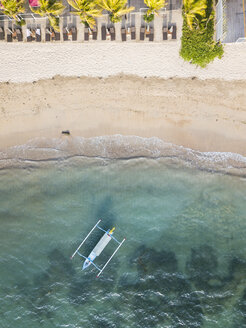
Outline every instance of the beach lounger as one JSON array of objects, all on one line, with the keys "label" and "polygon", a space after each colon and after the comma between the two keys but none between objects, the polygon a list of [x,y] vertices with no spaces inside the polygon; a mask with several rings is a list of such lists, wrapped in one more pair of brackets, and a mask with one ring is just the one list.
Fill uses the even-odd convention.
[{"label": "beach lounger", "polygon": [[121,33],[122,41],[126,41],[126,29],[125,28],[121,28]]},{"label": "beach lounger", "polygon": [[154,41],[154,30],[151,26],[150,28],[149,39],[149,41]]},{"label": "beach lounger", "polygon": [[143,41],[145,37],[145,27],[141,27],[140,30],[140,40]]},{"label": "beach lounger", "polygon": [[35,33],[36,37],[36,41],[38,42],[41,42],[41,30],[38,26],[38,29],[37,27]]},{"label": "beach lounger", "polygon": [[111,40],[111,41],[115,41],[115,28],[114,27],[110,27],[109,32],[110,32]]},{"label": "beach lounger", "polygon": [[101,28],[101,36],[102,40],[106,40],[106,27],[104,24]]},{"label": "beach lounger", "polygon": [[68,33],[66,28],[63,28],[63,41],[68,41]]},{"label": "beach lounger", "polygon": [[134,40],[136,39],[136,31],[135,27],[131,27],[131,39]]},{"label": "beach lounger", "polygon": [[163,40],[167,40],[168,38],[168,30],[167,26],[164,26],[163,29]]},{"label": "beach lounger", "polygon": [[77,28],[76,27],[72,27],[71,29],[72,35],[72,41],[76,41],[77,39]]},{"label": "beach lounger", "polygon": [[60,32],[55,31],[54,34],[55,32],[55,41],[60,41]]},{"label": "beach lounger", "polygon": [[22,30],[20,28],[16,28],[16,32],[17,40],[20,41],[18,42],[23,41],[23,37]]},{"label": "beach lounger", "polygon": [[85,41],[89,41],[89,28],[87,27],[85,27],[84,32],[84,39]]},{"label": "beach lounger", "polygon": [[174,25],[173,26],[172,39],[176,39],[177,37],[177,29],[176,24]]},{"label": "beach lounger", "polygon": [[92,32],[93,40],[97,40],[97,27],[93,28]]},{"label": "beach lounger", "polygon": [[12,32],[11,28],[8,28],[7,31],[7,42],[12,42]]},{"label": "beach lounger", "polygon": [[32,41],[32,37],[30,28],[27,28],[26,31],[27,38],[27,42],[31,42]]},{"label": "beach lounger", "polygon": [[49,28],[46,28],[45,35],[45,41],[50,41],[51,39],[51,32]]},{"label": "beach lounger", "polygon": [[2,27],[0,27],[0,40],[4,40],[5,38],[4,32],[4,28]]}]

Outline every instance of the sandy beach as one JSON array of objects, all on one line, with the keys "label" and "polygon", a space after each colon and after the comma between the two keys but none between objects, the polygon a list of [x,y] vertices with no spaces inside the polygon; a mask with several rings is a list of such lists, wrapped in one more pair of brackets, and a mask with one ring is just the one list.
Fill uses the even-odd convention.
[{"label": "sandy beach", "polygon": [[[195,78],[191,79],[176,79],[144,78],[119,75],[114,77],[104,78],[68,78],[58,76],[49,80],[42,80],[32,83],[1,83],[0,88],[0,149],[3,150],[11,146],[23,144],[33,138],[42,137],[55,138],[92,137],[118,134],[123,135],[134,135],[142,137],[157,137],[165,141],[197,150],[204,151],[232,152],[246,155],[246,81],[199,80]],[[62,136],[60,131],[69,129],[71,133],[70,137]]]},{"label": "sandy beach", "polygon": [[56,75],[67,76],[80,76],[103,77],[120,74],[154,77],[168,78],[172,77],[183,78],[196,77],[200,79],[210,79],[239,80],[246,79],[246,43],[239,43],[227,44],[225,47],[225,52],[222,60],[217,58],[204,69],[199,68],[183,60],[179,55],[180,45],[180,41],[174,42],[171,41],[166,43],[155,42],[151,43],[128,42],[126,43],[119,42],[77,43],[31,43],[16,43],[10,44],[4,43],[0,43],[0,54],[1,58],[0,69],[0,82],[30,82],[42,79],[51,78]]}]

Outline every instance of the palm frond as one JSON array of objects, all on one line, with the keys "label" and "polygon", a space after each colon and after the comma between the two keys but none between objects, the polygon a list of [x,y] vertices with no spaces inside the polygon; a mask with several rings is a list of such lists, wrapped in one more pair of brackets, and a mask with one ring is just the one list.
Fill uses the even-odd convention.
[{"label": "palm frond", "polygon": [[127,7],[127,0],[97,0],[97,3],[100,8],[105,10],[109,12],[111,21],[115,23],[120,21],[122,16],[130,12],[136,8],[134,7]]},{"label": "palm frond", "polygon": [[68,0],[68,3],[77,11],[72,13],[80,16],[81,20],[81,22],[88,26],[92,28],[94,27],[96,23],[95,19],[96,17],[100,17],[102,14],[102,10],[97,4],[94,0]]},{"label": "palm frond", "polygon": [[[61,15],[65,8],[61,1],[47,0],[39,0],[39,7],[35,9],[31,7],[30,7],[33,12],[40,15],[41,16],[57,16]],[[54,19],[53,20],[54,22]]]},{"label": "palm frond", "polygon": [[48,16],[49,22],[50,22],[50,26],[54,28],[53,29],[57,32],[61,31],[60,30],[59,25],[59,18],[54,16]]},{"label": "palm frond", "polygon": [[25,20],[23,18],[21,19],[17,16],[20,14],[25,12],[24,4],[24,0],[3,0],[1,1],[2,9],[1,7],[3,14],[4,14],[14,19],[18,25],[23,25],[25,24]]},{"label": "palm frond", "polygon": [[201,19],[206,15],[206,11],[207,5],[206,0],[183,0],[183,10],[184,14],[186,17],[187,23],[190,29],[192,30],[195,24],[199,24],[199,17],[201,17]]}]

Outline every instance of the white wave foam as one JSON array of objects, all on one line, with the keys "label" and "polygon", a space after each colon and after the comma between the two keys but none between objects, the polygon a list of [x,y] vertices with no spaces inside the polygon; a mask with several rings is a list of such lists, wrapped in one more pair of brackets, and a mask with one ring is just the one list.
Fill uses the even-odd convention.
[{"label": "white wave foam", "polygon": [[14,163],[35,162],[50,161],[75,157],[99,158],[104,159],[121,159],[142,158],[165,159],[179,160],[189,165],[215,170],[236,169],[246,169],[246,157],[236,153],[228,152],[201,152],[166,142],[156,137],[146,138],[135,136],[111,135],[113,136],[104,136],[88,138],[78,137],[44,138],[46,137],[32,139],[24,145],[11,147],[6,151],[0,153],[0,158],[1,166],[4,167]]}]

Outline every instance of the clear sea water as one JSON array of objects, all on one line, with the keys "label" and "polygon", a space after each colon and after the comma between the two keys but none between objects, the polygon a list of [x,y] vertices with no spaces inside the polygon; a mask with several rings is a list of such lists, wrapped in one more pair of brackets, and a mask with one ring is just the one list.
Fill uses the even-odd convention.
[{"label": "clear sea water", "polygon": [[[7,328],[67,327],[72,328],[114,328],[161,328],[192,327],[215,328],[246,328],[246,180],[243,174],[228,174],[202,168],[195,164],[186,166],[183,160],[160,158],[143,158],[105,159],[81,157],[40,162],[34,165],[27,161],[18,167],[5,167],[0,172],[0,327]],[[100,277],[96,280],[96,272],[93,267],[81,272],[82,261],[79,257],[69,260],[72,253],[100,217],[105,229],[115,226],[115,237],[127,240]],[[86,256],[101,236],[101,232],[95,232],[81,250]],[[102,266],[110,255],[116,245],[112,241],[96,261],[97,265]]]}]

